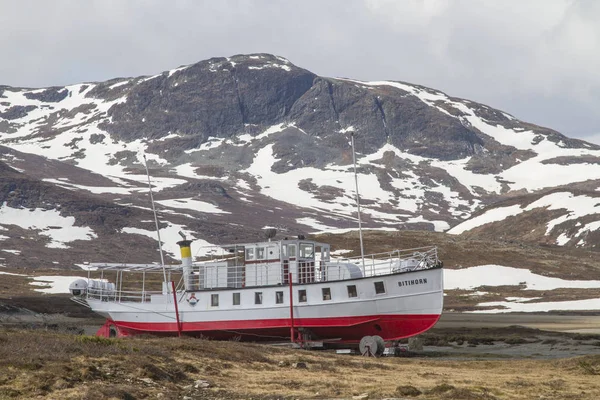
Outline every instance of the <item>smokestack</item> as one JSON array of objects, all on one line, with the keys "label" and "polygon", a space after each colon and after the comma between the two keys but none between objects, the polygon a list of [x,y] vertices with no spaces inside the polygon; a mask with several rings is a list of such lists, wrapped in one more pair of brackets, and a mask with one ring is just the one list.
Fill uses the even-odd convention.
[{"label": "smokestack", "polygon": [[184,277],[185,289],[188,290],[192,290],[190,282],[190,278],[192,277],[192,264],[191,245],[192,241],[185,239],[178,242],[177,243],[180,247],[183,277]]}]

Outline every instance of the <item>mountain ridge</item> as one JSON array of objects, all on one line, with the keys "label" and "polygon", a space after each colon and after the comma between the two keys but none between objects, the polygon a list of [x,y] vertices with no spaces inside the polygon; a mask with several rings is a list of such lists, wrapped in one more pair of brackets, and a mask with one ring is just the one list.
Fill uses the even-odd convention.
[{"label": "mountain ridge", "polygon": [[[151,226],[148,221],[147,181],[143,157],[147,157],[162,225],[174,233],[179,229],[213,244],[256,237],[263,226],[278,226],[283,235],[355,227],[354,186],[349,133],[354,131],[364,227],[393,230],[412,229],[446,231],[510,200],[528,207],[530,196],[558,189],[569,192],[572,186],[594,199],[600,182],[600,169],[594,170],[600,159],[600,146],[564,136],[553,130],[517,120],[509,114],[469,100],[452,97],[434,89],[398,81],[365,82],[344,78],[323,78],[276,55],[254,54],[210,59],[154,75],[37,89],[0,87],[0,161],[13,171],[1,166],[0,217],[12,206],[57,209],[64,216],[75,216],[75,226],[112,218],[108,209],[94,217],[83,203],[74,211],[41,201],[30,194],[15,204],[6,188],[20,179],[13,172],[36,179],[34,185],[61,187],[62,199],[81,196],[97,211],[102,203],[137,211],[118,224],[109,224],[96,232],[98,244],[115,242],[116,238],[145,236],[145,258],[153,258]],[[570,223],[588,225],[600,218],[593,206],[590,213],[556,224],[542,236],[531,237],[532,242],[595,248],[599,238],[591,230],[585,241]],[[538,208],[540,228],[573,211],[569,208],[550,210],[547,204]],[[11,247],[24,247],[16,238],[10,238]],[[499,225],[497,220],[486,236],[492,237]],[[514,232],[509,237],[522,238],[524,233]],[[484,232],[477,226],[471,234]],[[574,235],[567,242],[562,235]]]}]

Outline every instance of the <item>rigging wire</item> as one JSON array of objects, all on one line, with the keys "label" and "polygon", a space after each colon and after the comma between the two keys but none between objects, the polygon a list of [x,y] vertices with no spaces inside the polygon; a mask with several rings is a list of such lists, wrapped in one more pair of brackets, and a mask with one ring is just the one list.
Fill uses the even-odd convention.
[{"label": "rigging wire", "polygon": [[[149,171],[147,161],[145,153],[143,156],[144,160],[144,163],[147,175],[149,191],[154,218],[155,222],[156,230],[158,238],[158,244],[164,280],[165,284],[167,282],[167,278],[165,265],[163,252],[162,249],[162,244],[157,214],[153,197],[152,186],[151,184]],[[168,284],[167,286],[167,292],[168,290]]]}]

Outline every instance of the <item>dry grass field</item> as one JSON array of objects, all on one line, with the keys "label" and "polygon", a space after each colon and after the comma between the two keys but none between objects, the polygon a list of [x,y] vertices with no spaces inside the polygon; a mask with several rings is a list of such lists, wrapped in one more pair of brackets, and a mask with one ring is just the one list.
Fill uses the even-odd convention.
[{"label": "dry grass field", "polygon": [[367,358],[349,355],[339,355],[326,351],[310,351],[236,342],[221,342],[188,338],[147,338],[111,339],[64,334],[40,330],[21,330],[1,329],[0,334],[0,398],[95,399],[142,399],[146,398],[181,399],[303,399],[352,398],[356,396],[373,399],[387,398],[450,399],[600,399],[600,355],[555,360],[443,358]]}]

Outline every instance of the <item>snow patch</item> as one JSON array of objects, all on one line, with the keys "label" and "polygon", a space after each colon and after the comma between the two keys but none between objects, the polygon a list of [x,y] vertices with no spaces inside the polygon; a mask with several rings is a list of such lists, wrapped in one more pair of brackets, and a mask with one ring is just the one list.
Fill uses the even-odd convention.
[{"label": "snow patch", "polygon": [[[296,219],[296,222],[300,224],[306,225],[313,229],[317,231],[323,231],[327,232],[328,231],[336,229],[333,227],[328,226],[321,223],[317,219],[310,217],[303,217],[305,218],[300,218]],[[314,233],[316,232],[312,232],[310,233]]]},{"label": "snow patch", "polygon": [[189,65],[185,66],[182,66],[178,68],[168,71],[168,77],[170,77],[174,74],[178,72],[182,71],[190,67]]},{"label": "snow patch", "polygon": [[201,212],[205,213],[222,214],[231,214],[230,212],[222,210],[216,206],[210,203],[198,200],[191,198],[182,198],[178,199],[174,199],[155,201],[157,203],[162,205],[166,207],[175,208],[187,209]]},{"label": "snow patch", "polygon": [[80,276],[36,276],[31,278],[35,281],[29,283],[30,285],[42,287],[38,289],[34,289],[34,291],[49,294],[62,294],[69,293],[69,285],[74,281],[78,279],[84,279]]},{"label": "snow patch", "polygon": [[75,222],[75,218],[71,216],[65,217],[61,216],[57,209],[45,210],[40,208],[32,209],[19,209],[10,207],[4,202],[0,209],[0,219],[4,224],[11,225],[16,225],[24,229],[29,229],[40,230],[39,234],[49,237],[51,241],[45,246],[51,248],[68,248],[67,243],[79,240],[90,240],[98,237],[91,228],[74,226]]},{"label": "snow patch", "polygon": [[127,85],[131,80],[124,80],[126,81],[121,81],[114,84],[110,86],[109,87],[110,90],[117,88],[121,86]]},{"label": "snow patch", "polygon": [[[186,229],[185,226],[169,223],[168,226],[160,229],[160,233],[163,250],[173,258],[179,259],[180,250],[177,242],[181,240],[181,237],[178,232],[180,231],[184,233],[189,240],[193,240],[194,244],[194,247],[201,249],[208,246],[214,247],[216,246],[202,239],[196,239],[193,232]],[[158,241],[156,231],[129,227],[124,227],[121,232],[125,233],[136,234],[146,236],[157,241]],[[202,252],[200,251],[196,255],[200,257],[211,253],[209,252]]]},{"label": "snow patch", "polygon": [[565,301],[555,302],[529,303],[508,301],[484,302],[477,305],[481,307],[496,307],[496,309],[476,310],[470,312],[475,313],[496,313],[519,312],[538,312],[559,311],[598,310],[600,307],[600,299],[586,299],[584,300]]},{"label": "snow patch", "polygon": [[12,273],[11,273],[0,271],[0,275],[4,275],[19,276],[28,276],[24,274]]},{"label": "snow patch", "polygon": [[2,249],[3,252],[11,253],[12,254],[19,255],[21,254],[21,250],[9,249]]},{"label": "snow patch", "polygon": [[503,220],[510,216],[516,216],[524,211],[518,204],[513,206],[493,208],[480,215],[472,218],[462,223],[447,231],[447,233],[457,235],[469,230],[482,226],[486,224]]}]

